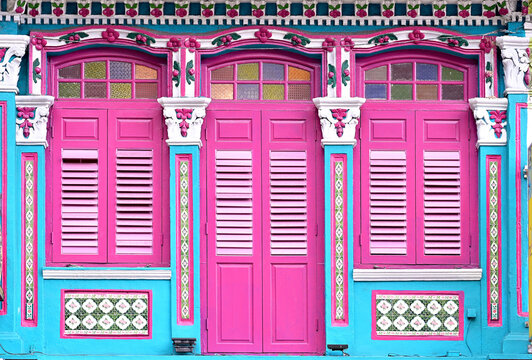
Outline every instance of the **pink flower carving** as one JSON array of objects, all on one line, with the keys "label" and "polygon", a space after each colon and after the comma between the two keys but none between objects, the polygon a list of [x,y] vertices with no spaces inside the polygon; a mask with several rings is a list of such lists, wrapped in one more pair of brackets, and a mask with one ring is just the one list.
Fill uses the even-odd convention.
[{"label": "pink flower carving", "polygon": [[17,6],[16,10],[15,8],[15,12],[20,14],[20,13],[24,12],[24,8],[20,6]]},{"label": "pink flower carving", "polygon": [[343,129],[345,128],[345,123],[342,121],[346,118],[347,114],[347,109],[343,109],[337,108],[339,109],[331,109],[331,113],[334,119],[335,118],[336,119],[336,123],[334,125],[336,129],[336,132],[338,137],[342,137],[343,133]]},{"label": "pink flower carving", "polygon": [[34,8],[30,10],[29,13],[30,16],[35,17],[38,15],[39,15],[39,11],[36,9]]},{"label": "pink flower carving", "polygon": [[180,8],[176,10],[176,15],[180,17],[185,17],[187,14],[187,10],[184,8]]},{"label": "pink flower carving", "polygon": [[489,112],[490,116],[490,119],[494,121],[494,124],[491,125],[497,138],[499,138],[502,136],[503,122],[506,118],[506,111],[502,110],[502,111],[497,110],[495,111],[491,111]]},{"label": "pink flower carving", "polygon": [[86,8],[81,8],[78,12],[79,15],[83,17],[85,17],[89,15],[89,10]]},{"label": "pink flower carving", "polygon": [[62,7],[55,7],[53,11],[53,14],[58,17],[62,15],[64,11],[60,8]]},{"label": "pink flower carving", "polygon": [[23,137],[28,138],[30,134],[30,129],[33,129],[33,125],[29,120],[34,118],[35,116],[35,112],[36,108],[34,107],[17,107],[17,117],[24,120],[20,125],[19,123],[19,127],[23,129]]},{"label": "pink flower carving", "polygon": [[162,16],[162,10],[158,8],[155,8],[150,11],[150,13],[151,15],[157,18],[158,17]]},{"label": "pink flower carving", "polygon": [[106,16],[109,17],[110,17],[114,15],[114,10],[112,8],[108,7],[104,9],[102,13]]},{"label": "pink flower carving", "polygon": [[176,109],[176,116],[178,120],[182,120],[179,124],[179,126],[181,130],[181,135],[186,138],[189,125],[188,121],[187,120],[192,118],[192,115],[193,109]]},{"label": "pink flower carving", "polygon": [[410,40],[414,41],[414,43],[418,43],[419,41],[423,40],[425,36],[420,30],[416,29],[412,31],[408,36]]},{"label": "pink flower carving", "polygon": [[[209,17],[213,16],[214,14],[212,10],[208,8],[207,8],[203,10],[202,13],[203,16],[208,18]],[[230,15],[229,14],[230,10],[228,13],[228,16],[232,16]]]},{"label": "pink flower carving", "polygon": [[191,53],[196,51],[196,50],[200,48],[201,45],[200,44],[197,40],[193,38],[190,38],[186,40],[185,39],[184,46],[188,48]]},{"label": "pink flower carving", "polygon": [[340,45],[344,48],[345,51],[349,51],[353,49],[354,48],[354,44],[352,40],[348,37],[345,37],[344,39],[340,41]]},{"label": "pink flower carving", "polygon": [[288,10],[287,9],[283,9],[281,10],[276,14],[279,16],[283,18],[287,17],[290,14]]},{"label": "pink flower carving", "polygon": [[356,16],[361,17],[366,17],[367,15],[367,11],[364,9],[359,9],[358,11],[357,9]]},{"label": "pink flower carving", "polygon": [[322,48],[331,53],[336,45],[336,39],[328,37],[327,37],[322,44]]},{"label": "pink flower carving", "polygon": [[445,16],[446,15],[444,11],[442,10],[438,10],[434,12],[434,16],[438,17],[436,18],[441,18]]},{"label": "pink flower carving", "polygon": [[407,14],[409,16],[412,18],[414,18],[418,16],[418,14],[416,10],[414,9],[412,9],[408,11]]},{"label": "pink flower carving", "polygon": [[465,10],[462,10],[457,14],[463,18],[469,17],[470,15],[469,11]]},{"label": "pink flower carving", "polygon": [[272,35],[272,34],[267,28],[263,27],[262,27],[257,31],[256,31],[254,35],[261,41],[259,42],[265,43]]},{"label": "pink flower carving", "polygon": [[479,45],[479,48],[486,53],[490,53],[494,45],[492,40],[488,38],[482,38]]},{"label": "pink flower carving", "polygon": [[182,40],[175,37],[171,37],[167,43],[167,47],[171,49],[174,52],[178,51],[178,50],[182,45]]},{"label": "pink flower carving", "polygon": [[335,18],[341,16],[341,12],[339,10],[335,9],[335,10],[330,11],[329,15],[333,18]]},{"label": "pink flower carving", "polygon": [[485,17],[490,18],[494,17],[496,15],[495,12],[491,11],[484,11],[483,14]]},{"label": "pink flower carving", "polygon": [[111,28],[107,28],[106,30],[102,32],[102,38],[106,39],[109,42],[113,42],[118,39],[119,35],[119,33],[113,29]]},{"label": "pink flower carving", "polygon": [[307,9],[306,11],[305,9],[304,16],[306,16],[308,18],[314,17],[316,15],[314,10],[312,9]]},{"label": "pink flower carving", "polygon": [[41,50],[45,47],[47,43],[46,39],[43,38],[41,34],[35,34],[33,38],[31,40],[32,45],[34,45],[37,50]]},{"label": "pink flower carving", "polygon": [[256,9],[252,11],[252,15],[256,17],[256,18],[260,18],[260,17],[264,16],[264,11],[261,9]]},{"label": "pink flower carving", "polygon": [[394,15],[394,12],[393,11],[388,9],[389,10],[384,10],[382,13],[383,16],[389,18]]}]

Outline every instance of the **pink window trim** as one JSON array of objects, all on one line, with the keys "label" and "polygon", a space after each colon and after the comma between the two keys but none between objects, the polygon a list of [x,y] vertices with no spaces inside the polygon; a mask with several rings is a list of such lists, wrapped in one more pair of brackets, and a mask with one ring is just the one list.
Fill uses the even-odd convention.
[{"label": "pink window trim", "polygon": [[[175,163],[176,163],[175,179],[176,189],[176,197],[175,201],[176,207],[176,234],[177,238],[176,247],[177,301],[177,323],[180,325],[193,325],[194,321],[194,279],[193,256],[193,245],[194,241],[193,226],[193,197],[192,168],[192,155],[187,154],[176,155]],[[182,164],[186,164],[188,171],[188,204],[183,205],[181,201],[182,191],[180,177],[180,169]],[[183,314],[183,295],[188,296],[188,318]],[[188,231],[186,240],[183,238],[183,234],[181,230],[184,221],[187,223]],[[188,256],[186,259],[182,258],[182,247],[185,240],[188,251]],[[182,279],[183,273],[188,267],[188,281],[185,285]],[[184,220],[181,215],[183,211],[183,206],[187,207],[186,211],[188,218]],[[183,264],[183,260],[186,260],[186,264]]]},{"label": "pink window trim", "polygon": [[[38,235],[37,231],[38,215],[38,201],[37,197],[38,175],[38,157],[37,153],[25,153],[21,155],[22,164],[21,173],[22,187],[21,192],[22,196],[21,203],[23,204],[21,218],[22,250],[21,277],[21,300],[22,304],[21,315],[21,326],[26,327],[36,327],[38,316],[38,260]],[[30,194],[33,198],[33,222],[32,233],[33,239],[32,243],[31,260],[27,256],[27,240],[26,225],[28,220],[26,216],[26,208],[27,204],[26,199]],[[31,194],[27,193],[26,188],[28,182],[25,177],[25,171],[28,163],[33,163],[33,168],[32,187]],[[31,275],[33,278],[31,289],[31,294],[28,294],[28,290],[26,287],[27,277]],[[26,268],[26,263],[29,259],[32,263],[33,272],[29,274]],[[28,305],[28,295],[33,302]],[[31,305],[31,309],[27,308]]]},{"label": "pink window trim", "polygon": [[[330,196],[331,200],[331,237],[330,241],[331,257],[331,283],[333,287],[331,294],[331,304],[332,326],[349,326],[349,321],[348,314],[349,314],[348,291],[348,265],[347,226],[349,220],[347,216],[347,156],[344,154],[333,154],[331,157],[331,192]],[[343,265],[340,269],[337,264],[336,254],[338,245],[336,239],[338,222],[335,215],[336,202],[336,198],[335,194],[336,186],[335,176],[336,172],[335,168],[338,163],[341,163],[342,169],[342,225],[342,239]],[[337,279],[340,274],[343,279],[342,284],[343,289],[341,305],[343,309],[343,317],[338,316],[337,312],[338,302],[338,295],[337,297],[338,288]]]},{"label": "pink window trim", "polygon": [[0,213],[1,217],[1,228],[0,235],[2,240],[0,245],[1,249],[1,261],[2,263],[0,271],[1,271],[0,277],[1,285],[5,298],[1,305],[0,312],[0,316],[7,314],[7,299],[6,278],[7,274],[6,257],[6,253],[7,249],[6,244],[6,232],[7,220],[6,216],[7,202],[7,138],[6,134],[7,128],[7,101],[0,101],[0,106],[2,109],[0,120],[2,120],[2,158],[2,182],[1,205]]}]

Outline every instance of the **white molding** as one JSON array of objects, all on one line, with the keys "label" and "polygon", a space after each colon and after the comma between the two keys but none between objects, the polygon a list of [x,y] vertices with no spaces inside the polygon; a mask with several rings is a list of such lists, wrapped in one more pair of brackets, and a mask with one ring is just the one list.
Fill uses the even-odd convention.
[{"label": "white molding", "polygon": [[507,120],[501,123],[502,128],[500,137],[496,136],[493,126],[496,123],[490,120],[489,111],[507,111],[508,103],[507,98],[471,98],[469,101],[470,107],[473,112],[475,118],[477,129],[477,142],[476,144],[477,148],[482,145],[493,146],[503,146],[507,144],[507,131],[505,128],[507,124]]},{"label": "white molding", "polygon": [[501,50],[501,54],[504,71],[505,94],[528,94],[528,88],[524,81],[527,70],[528,72],[530,60],[527,51],[530,41],[528,37],[504,36],[496,37],[496,43]]},{"label": "white molding", "polygon": [[437,269],[419,268],[417,269],[353,269],[353,281],[358,282],[385,281],[479,281],[482,277],[482,268],[464,269]]},{"label": "white molding", "polygon": [[65,268],[59,268],[55,269],[43,269],[43,279],[71,279],[75,280],[88,279],[102,280],[104,279],[123,280],[167,280],[171,279],[171,269],[87,269]]},{"label": "white molding", "polygon": [[20,65],[22,58],[25,54],[27,46],[29,42],[29,36],[21,35],[0,35],[0,49],[6,48],[7,49],[4,55],[0,60],[0,91],[19,93],[17,85],[19,77]]},{"label": "white molding", "polygon": [[[54,97],[43,95],[26,95],[22,96],[16,96],[15,99],[17,109],[16,125],[16,145],[41,145],[46,148],[48,146],[47,139],[47,133],[49,112],[50,108],[54,102]],[[24,134],[24,130],[20,125],[24,123],[25,119],[18,117],[19,112],[18,108],[32,108],[34,114],[33,118],[27,120],[31,123],[31,127],[27,129],[29,132],[27,138]]]}]

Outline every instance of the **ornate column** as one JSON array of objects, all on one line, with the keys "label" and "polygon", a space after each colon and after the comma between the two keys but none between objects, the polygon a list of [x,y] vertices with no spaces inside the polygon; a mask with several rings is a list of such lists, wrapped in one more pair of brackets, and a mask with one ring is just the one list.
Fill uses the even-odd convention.
[{"label": "ornate column", "polygon": [[17,84],[19,76],[20,65],[22,58],[26,52],[26,48],[29,42],[29,37],[20,35],[0,35],[0,92],[11,92],[18,93],[18,89]]},{"label": "ornate column", "polygon": [[202,146],[201,135],[201,130],[207,107],[211,100],[207,98],[163,98],[157,99],[163,108],[163,113],[168,132],[167,143],[170,147],[170,214],[171,256],[172,278],[171,286],[172,302],[172,338],[195,338],[197,343],[194,349],[194,353],[199,354],[201,333],[200,318],[200,244],[199,239],[200,235],[199,180],[199,150]]},{"label": "ornate column", "polygon": [[352,281],[353,260],[353,213],[359,209],[353,209],[353,147],[357,145],[356,131],[359,121],[361,105],[366,101],[362,98],[317,98],[313,100],[318,110],[322,132],[322,138],[321,143],[324,148],[325,170],[325,229],[324,234],[325,242],[325,310],[326,344],[352,344],[352,336],[354,329],[353,308],[354,302],[353,293],[354,285]]}]

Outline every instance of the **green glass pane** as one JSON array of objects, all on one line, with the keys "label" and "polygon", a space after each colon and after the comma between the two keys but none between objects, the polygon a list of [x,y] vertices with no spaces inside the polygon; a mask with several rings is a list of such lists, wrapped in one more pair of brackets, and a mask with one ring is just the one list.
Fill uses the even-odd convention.
[{"label": "green glass pane", "polygon": [[80,83],[70,83],[60,82],[59,85],[59,97],[62,98],[79,98],[81,97],[80,88],[81,90]]},{"label": "green glass pane", "polygon": [[365,71],[365,80],[387,80],[387,67],[385,66],[381,66],[376,68],[368,70]]},{"label": "green glass pane", "polygon": [[285,92],[285,90],[284,85],[270,84],[265,84],[263,87],[263,99],[268,100],[284,100]]},{"label": "green glass pane", "polygon": [[412,63],[403,63],[399,64],[392,64],[391,67],[391,80],[412,80]]},{"label": "green glass pane", "polygon": [[464,77],[464,73],[460,71],[450,68],[446,67],[442,67],[442,80],[445,81],[463,81]]},{"label": "green glass pane", "polygon": [[392,84],[391,89],[391,99],[394,100],[412,100],[412,85],[408,84]]},{"label": "green glass pane", "polygon": [[93,62],[85,63],[84,68],[84,78],[87,79],[105,79],[106,77],[106,63],[102,61],[98,62]]},{"label": "green glass pane", "polygon": [[257,63],[250,63],[248,64],[238,64],[238,74],[237,76],[238,80],[258,80],[259,78],[259,64]]},{"label": "green glass pane", "polygon": [[112,83],[110,84],[111,94],[111,98],[120,99],[130,99],[132,90],[131,83]]}]

